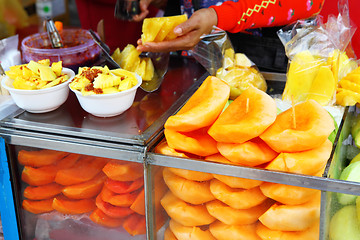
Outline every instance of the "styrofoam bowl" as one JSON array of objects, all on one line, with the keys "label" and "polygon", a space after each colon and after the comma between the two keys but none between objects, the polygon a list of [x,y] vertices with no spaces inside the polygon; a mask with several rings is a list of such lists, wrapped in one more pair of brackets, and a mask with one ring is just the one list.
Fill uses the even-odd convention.
[{"label": "styrofoam bowl", "polygon": [[68,68],[63,68],[62,73],[68,74],[69,79],[65,82],[49,88],[36,90],[31,90],[15,89],[13,85],[14,80],[5,75],[1,83],[3,88],[9,91],[10,94],[16,105],[20,108],[32,113],[43,113],[53,111],[59,107],[67,100],[69,92],[69,83],[71,82],[75,75],[74,71]]},{"label": "styrofoam bowl", "polygon": [[100,117],[111,117],[116,116],[121,114],[131,107],[134,101],[137,90],[143,81],[139,75],[135,74],[138,81],[137,85],[127,90],[115,93],[109,94],[102,94],[90,95],[84,96],[80,91],[69,88],[74,92],[82,108],[87,112],[95,116]]}]

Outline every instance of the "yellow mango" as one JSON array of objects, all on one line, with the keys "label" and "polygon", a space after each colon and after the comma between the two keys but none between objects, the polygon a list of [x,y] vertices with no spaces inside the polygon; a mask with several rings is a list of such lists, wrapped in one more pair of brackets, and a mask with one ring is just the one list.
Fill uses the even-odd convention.
[{"label": "yellow mango", "polygon": [[308,50],[297,53],[292,60],[287,74],[287,79],[285,87],[283,94],[283,100],[287,100],[290,101],[294,100],[295,103],[300,102],[306,100],[311,87],[312,83],[318,72],[320,67],[325,63],[320,60],[315,59],[313,55]]},{"label": "yellow mango", "polygon": [[360,94],[350,90],[342,88],[338,88],[337,90],[336,99],[336,104],[343,106],[352,106],[356,104],[356,103],[360,103]]},{"label": "yellow mango", "polygon": [[327,66],[321,66],[319,69],[318,73],[312,83],[307,99],[312,99],[324,106],[330,103],[330,102],[333,98],[336,90],[337,83],[335,80],[333,73],[329,67]]}]

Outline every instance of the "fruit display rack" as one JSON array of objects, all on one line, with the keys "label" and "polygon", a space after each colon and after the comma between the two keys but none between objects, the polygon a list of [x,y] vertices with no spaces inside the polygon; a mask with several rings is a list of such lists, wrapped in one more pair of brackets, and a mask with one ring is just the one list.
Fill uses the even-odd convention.
[{"label": "fruit display rack", "polygon": [[[15,207],[16,219],[3,219],[4,235],[15,232],[7,232],[6,225],[16,222],[19,239],[27,239],[31,238],[44,239],[50,235],[45,235],[40,231],[45,225],[63,234],[65,230],[53,226],[51,222],[46,222],[51,215],[43,215],[41,224],[35,224],[34,215],[25,214],[23,208],[33,210],[33,205],[24,205],[24,200],[30,196],[24,194],[27,185],[23,184],[24,178],[24,169],[31,169],[31,165],[20,159],[20,152],[46,149],[89,156],[101,159],[106,158],[116,161],[105,161],[115,164],[119,160],[123,166],[133,163],[141,168],[141,175],[143,179],[143,199],[145,206],[144,215],[138,213],[137,217],[145,220],[144,229],[140,229],[140,220],[128,221],[126,225],[122,220],[116,221],[116,217],[112,217],[111,221],[104,224],[121,225],[127,231],[114,232],[107,228],[99,230],[93,223],[88,225],[103,239],[105,233],[108,239],[121,239],[121,235],[128,239],[163,239],[164,224],[157,221],[158,212],[156,206],[157,172],[159,168],[168,167],[218,174],[321,190],[322,190],[320,239],[326,239],[331,206],[331,197],[329,193],[342,193],[360,195],[360,183],[338,180],[337,173],[342,170],[341,161],[345,153],[343,146],[351,124],[348,115],[352,113],[353,109],[346,108],[332,152],[323,176],[319,177],[268,170],[252,167],[236,166],[218,163],[201,161],[191,158],[172,157],[155,153],[154,149],[159,142],[164,139],[163,126],[168,117],[177,112],[197,89],[207,76],[204,69],[192,59],[172,58],[170,62],[168,72],[165,76],[161,89],[152,93],[138,92],[135,99],[135,104],[126,112],[119,116],[111,118],[98,118],[84,112],[76,102],[75,96],[71,93],[66,103],[57,110],[43,114],[31,114],[12,105],[8,107],[1,113],[0,130],[0,135],[4,140],[6,151],[1,154],[2,158],[7,157],[11,179],[11,186]],[[285,78],[284,74],[268,73],[263,73],[269,84],[269,94],[274,95],[280,95],[285,84]],[[110,166],[106,173],[110,187],[112,180],[116,181],[116,173],[111,172]],[[90,231],[88,226],[84,232],[96,240],[96,233]],[[92,220],[102,224],[100,215],[93,215]],[[70,229],[75,224],[71,222],[60,227]],[[105,207],[103,203],[97,201],[96,207]],[[64,198],[60,196],[59,203],[65,203]],[[135,183],[135,180],[128,178],[127,182]],[[61,211],[58,203],[56,210]],[[1,211],[10,211],[0,207]],[[142,211],[136,208],[135,213]],[[78,176],[84,175],[79,171]],[[66,179],[61,182],[68,181],[72,179]],[[73,216],[70,220],[76,220]]]}]

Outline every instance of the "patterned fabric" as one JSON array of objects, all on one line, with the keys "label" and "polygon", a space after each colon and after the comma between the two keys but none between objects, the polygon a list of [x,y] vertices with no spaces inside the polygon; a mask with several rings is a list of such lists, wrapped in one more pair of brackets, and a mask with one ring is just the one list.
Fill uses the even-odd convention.
[{"label": "patterned fabric", "polygon": [[241,0],[237,2],[225,1],[221,7],[217,6],[211,6],[217,12],[218,18],[218,27],[230,32],[240,32],[249,29],[278,26],[285,25],[300,19],[308,18],[319,13],[325,0],[246,0]]}]

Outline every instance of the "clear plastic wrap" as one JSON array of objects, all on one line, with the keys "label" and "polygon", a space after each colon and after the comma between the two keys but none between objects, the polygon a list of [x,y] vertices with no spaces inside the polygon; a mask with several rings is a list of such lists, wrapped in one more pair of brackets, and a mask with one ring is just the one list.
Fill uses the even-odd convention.
[{"label": "clear plastic wrap", "polygon": [[336,92],[339,81],[345,76],[357,67],[354,54],[351,50],[351,39],[356,29],[349,18],[347,0],[341,0],[339,3],[339,14],[337,17],[333,16],[328,16],[327,22],[323,23],[323,16],[318,16],[311,19],[301,20],[278,31],[278,35],[284,45],[286,54],[289,60],[286,85],[283,94],[283,99],[295,103],[311,99],[318,101],[321,105],[334,105],[336,98]]},{"label": "clear plastic wrap", "polygon": [[197,61],[209,72],[209,74],[217,77],[227,82],[230,86],[230,99],[234,99],[240,95],[250,84],[264,91],[267,91],[267,85],[264,78],[254,63],[243,53],[235,53],[234,49],[230,41],[226,32],[218,28],[214,28],[211,34],[203,36],[201,40],[192,51],[192,54]]}]

